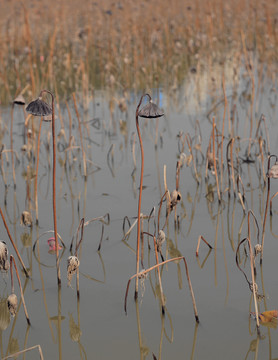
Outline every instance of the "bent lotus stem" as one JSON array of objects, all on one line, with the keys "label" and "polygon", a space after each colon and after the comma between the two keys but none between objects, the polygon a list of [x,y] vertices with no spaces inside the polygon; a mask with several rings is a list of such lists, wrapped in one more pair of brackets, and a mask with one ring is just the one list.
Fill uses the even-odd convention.
[{"label": "bent lotus stem", "polygon": [[[136,259],[136,273],[139,274],[140,242],[140,224],[141,208],[142,190],[143,184],[144,162],[144,155],[143,144],[140,131],[139,124],[139,116],[146,118],[156,118],[164,115],[162,111],[158,109],[156,105],[151,102],[151,97],[148,93],[141,96],[140,100],[136,109],[136,126],[140,145],[141,153],[141,170],[140,183],[138,203],[137,230],[137,236]],[[141,111],[140,108],[142,101],[146,95],[149,99],[149,104],[145,106]],[[134,298],[136,299],[138,296],[138,276],[136,279],[135,291]]]},{"label": "bent lotus stem", "polygon": [[205,239],[201,234],[198,239],[198,241],[196,251],[196,257],[200,256],[199,255],[199,251],[200,243],[201,239],[210,249],[210,250],[214,248],[205,240]]},{"label": "bent lotus stem", "polygon": [[[161,211],[163,200],[165,197],[167,201],[167,196],[170,197],[169,192],[169,190],[167,189],[161,198],[159,206],[159,208],[157,221],[158,233],[160,229],[160,217]],[[167,218],[166,216],[165,225],[167,222],[168,218],[170,214],[170,212],[167,212]],[[163,230],[165,226],[164,224],[163,228]]]},{"label": "bent lotus stem", "polygon": [[[61,279],[59,261],[59,249],[58,244],[57,227],[56,204],[56,147],[55,124],[55,116],[54,99],[54,95],[48,90],[45,89],[40,92],[38,99],[32,102],[27,106],[26,110],[30,113],[35,116],[43,116],[47,115],[52,114],[52,129],[53,151],[53,212],[54,232],[56,251],[56,258],[57,276],[57,280],[59,287],[61,284]],[[43,93],[47,93],[51,95],[52,101],[52,108],[46,103],[42,101],[42,97]]]},{"label": "bent lotus stem", "polygon": [[186,274],[188,281],[188,283],[192,299],[193,306],[195,318],[196,322],[199,323],[199,318],[194,294],[189,274],[187,263],[184,257],[180,256],[181,257],[172,258],[153,266],[146,270],[142,271],[139,273],[133,275],[128,281],[125,296],[124,308],[126,315],[127,313],[127,302],[128,292],[131,280],[134,278],[138,279],[138,278],[143,276],[147,274],[149,272],[158,267],[170,262],[181,260],[183,259],[185,266]]},{"label": "bent lotus stem", "polygon": [[[256,289],[257,287],[255,281],[254,261],[254,257],[250,239],[248,237],[244,239],[238,244],[238,246],[236,252],[236,262],[237,266],[239,269],[244,275],[249,285],[249,287],[253,294],[254,302],[256,317],[257,334],[260,335],[260,328],[259,317],[257,301]],[[244,271],[240,268],[238,260],[238,254],[240,246],[247,240],[248,241],[250,257],[250,263],[251,271],[252,283],[250,283]]]}]

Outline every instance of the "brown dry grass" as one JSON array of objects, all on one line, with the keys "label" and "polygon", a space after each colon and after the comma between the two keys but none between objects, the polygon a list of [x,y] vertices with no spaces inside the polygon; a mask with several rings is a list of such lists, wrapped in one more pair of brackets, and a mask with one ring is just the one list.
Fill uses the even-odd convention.
[{"label": "brown dry grass", "polygon": [[187,72],[201,62],[208,64],[224,63],[228,57],[243,53],[244,48],[255,52],[260,61],[270,64],[277,63],[278,13],[277,0],[251,2],[246,0],[223,1],[219,0],[203,1],[169,0],[130,1],[132,0],[111,1],[41,0],[42,1],[26,0],[21,3],[16,0],[0,1],[0,98],[2,102],[10,101],[28,82],[33,96],[42,88],[46,87],[54,90],[62,95],[68,95],[75,91],[82,91],[84,96],[94,89],[104,87],[138,90],[159,85],[173,86],[180,83]]}]

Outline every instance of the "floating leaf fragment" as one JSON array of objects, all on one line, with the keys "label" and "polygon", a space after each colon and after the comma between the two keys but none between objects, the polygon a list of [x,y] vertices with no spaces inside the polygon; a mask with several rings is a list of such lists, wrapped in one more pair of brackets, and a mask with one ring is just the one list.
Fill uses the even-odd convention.
[{"label": "floating leaf fragment", "polygon": [[[271,311],[266,311],[259,314],[259,319],[261,324],[269,326],[270,325],[274,325],[272,326],[276,328],[277,324],[278,314],[278,310],[269,310]],[[256,316],[254,312],[250,312],[250,316],[254,317]]]},{"label": "floating leaf fragment", "polygon": [[262,323],[265,322],[269,322],[273,321],[273,320],[278,318],[278,310],[273,310],[269,311],[266,311],[260,314],[259,317],[259,318]]}]

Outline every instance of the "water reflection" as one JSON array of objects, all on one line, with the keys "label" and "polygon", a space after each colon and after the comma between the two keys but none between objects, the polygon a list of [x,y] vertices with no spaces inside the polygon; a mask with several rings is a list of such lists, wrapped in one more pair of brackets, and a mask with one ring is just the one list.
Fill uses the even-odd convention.
[{"label": "water reflection", "polygon": [[[250,72],[245,77],[228,85],[228,78],[220,79],[228,94],[215,87],[210,97],[200,92],[198,102],[189,103],[190,93],[185,102],[188,106],[186,113],[177,113],[173,105],[183,108],[184,102],[178,104],[179,97],[172,101],[166,91],[159,98],[168,116],[161,122],[142,123],[142,132],[147,154],[143,193],[140,244],[142,250],[141,271],[156,266],[142,285],[142,292],[134,308],[129,298],[130,313],[136,315],[140,359],[146,359],[152,356],[161,359],[173,353],[176,358],[181,356],[175,348],[184,343],[192,349],[191,358],[205,356],[205,331],[207,323],[212,323],[212,331],[220,329],[220,339],[209,339],[213,344],[227,342],[226,325],[242,336],[239,342],[249,348],[245,357],[260,357],[263,346],[259,346],[264,335],[268,341],[271,360],[271,346],[276,352],[277,346],[271,340],[271,334],[277,329],[261,327],[262,337],[251,340],[255,332],[251,318],[249,335],[247,317],[254,306],[244,279],[236,268],[235,256],[237,247],[244,238],[250,235],[256,245],[257,230],[252,220],[248,231],[248,211],[252,210],[262,231],[267,197],[267,177],[266,162],[277,141],[274,120],[276,111],[274,91],[269,91],[269,99],[261,100],[259,86],[255,98]],[[84,316],[83,311],[89,302],[99,302],[96,327],[104,327],[106,323],[99,319],[109,317],[109,327],[114,331],[132,336],[133,322],[121,315],[123,292],[129,276],[133,273],[135,256],[136,200],[138,196],[139,146],[135,134],[133,95],[96,93],[84,99],[79,93],[68,99],[63,106],[57,98],[58,120],[58,142],[57,201],[59,232],[63,248],[60,252],[63,287],[57,294],[53,290],[54,257],[48,253],[46,239],[53,234],[52,224],[50,175],[52,171],[51,157],[50,123],[42,126],[40,157],[36,152],[40,125],[24,115],[25,126],[22,122],[22,111],[16,107],[4,109],[1,124],[1,180],[4,214],[19,250],[30,272],[31,280],[24,285],[31,311],[30,317],[33,324],[39,318],[42,334],[52,334],[40,344],[49,357],[67,358],[75,347],[80,358],[90,358],[93,353],[91,345],[91,316],[97,306],[92,306],[92,313]],[[276,220],[275,199],[271,216],[266,218],[265,229],[266,237],[264,267],[256,265],[256,280],[262,300],[258,305],[260,313],[274,308],[277,291],[275,286]],[[28,338],[36,338],[17,313],[15,319],[1,328],[2,343],[1,354],[26,348]],[[180,260],[184,255],[187,260],[201,320],[201,328],[186,319],[192,317],[190,306],[177,292],[188,285],[183,283],[183,266]],[[77,245],[80,240],[77,229],[82,218],[84,222],[83,240],[78,250],[80,265],[76,287],[77,311],[71,301],[75,300],[75,290],[66,287],[66,260],[69,255],[75,255]],[[20,215],[27,210],[33,217],[36,212],[35,188],[36,174],[38,183],[38,210],[39,226],[20,227]],[[250,280],[250,253],[243,243],[238,253],[238,263]],[[95,341],[97,353],[101,353],[113,336],[107,329],[107,338]],[[195,251],[200,235],[213,246],[213,250],[201,246],[199,257],[195,257]],[[209,314],[213,311],[228,314],[229,324],[221,324]],[[246,316],[236,324],[232,322],[231,306],[243,312]],[[194,332],[192,343],[179,337],[182,332]],[[158,250],[159,230],[165,231],[166,240]],[[64,314],[68,314],[70,337],[63,327]],[[13,110],[13,139],[10,135],[10,110]],[[277,185],[273,181],[270,198],[274,198]],[[136,349],[131,346],[124,349],[134,356]],[[51,344],[57,344],[57,352],[51,353]],[[201,90],[201,74],[195,84]],[[113,356],[117,358],[114,342],[111,346]],[[50,314],[57,306],[57,315]],[[228,92],[231,85],[235,94]],[[180,196],[173,197],[175,190]]]}]

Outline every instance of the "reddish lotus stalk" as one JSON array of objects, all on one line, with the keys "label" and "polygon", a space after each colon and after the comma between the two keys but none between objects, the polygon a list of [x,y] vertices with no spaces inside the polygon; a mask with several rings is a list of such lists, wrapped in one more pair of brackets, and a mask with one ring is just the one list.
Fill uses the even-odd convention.
[{"label": "reddish lotus stalk", "polygon": [[[138,207],[137,228],[137,238],[136,259],[136,272],[138,275],[139,271],[139,260],[140,254],[139,256],[140,248],[140,227],[141,223],[140,219],[141,213],[141,205],[142,191],[143,183],[144,161],[144,153],[142,140],[140,131],[138,118],[139,114],[139,109],[141,105],[143,98],[145,95],[142,95],[136,110],[136,124],[137,132],[139,140],[141,152],[141,167],[140,186],[139,190]],[[134,296],[136,300],[137,296],[138,298],[138,286],[139,288],[138,280],[138,276],[136,279],[135,292]],[[147,93],[147,96],[151,97]]]},{"label": "reddish lotus stalk", "polygon": [[200,243],[201,239],[211,250],[212,248],[212,246],[206,241],[202,235],[200,235],[198,239],[198,241],[196,250],[196,254],[197,258],[199,255],[199,251]]},{"label": "reddish lotus stalk", "polygon": [[41,117],[40,122],[38,135],[37,144],[37,157],[36,162],[37,160],[36,169],[36,173],[34,189],[35,194],[35,200],[36,218],[36,224],[38,224],[38,196],[37,192],[38,176],[39,161],[40,145],[40,139],[41,129],[42,125],[43,117]]},{"label": "reddish lotus stalk", "polygon": [[[136,273],[139,274],[140,240],[140,227],[141,223],[140,219],[141,215],[141,206],[142,192],[143,184],[144,162],[144,155],[143,144],[140,131],[139,124],[139,116],[146,118],[157,118],[162,116],[165,114],[151,101],[151,97],[148,93],[141,96],[138,106],[136,110],[136,127],[140,144],[141,154],[141,169],[140,184],[138,204],[138,213],[137,220],[138,218],[137,227],[137,238],[136,261]],[[144,107],[140,110],[141,102],[146,95],[149,99],[149,103]],[[136,278],[135,293],[135,300],[138,296],[138,278]]]},{"label": "reddish lotus stalk", "polygon": [[[30,113],[35,116],[42,116],[52,114],[52,129],[53,151],[53,208],[53,212],[54,232],[56,251],[56,258],[57,276],[57,280],[59,287],[61,284],[61,279],[59,261],[59,248],[58,243],[57,226],[56,203],[56,147],[55,124],[55,116],[54,99],[54,95],[48,90],[43,89],[39,94],[39,98],[29,104],[26,109]],[[52,101],[52,108],[46,103],[42,101],[42,97],[43,93],[47,93],[51,95]]]},{"label": "reddish lotus stalk", "polygon": [[46,90],[42,90],[40,96],[41,96],[43,92],[46,92],[50,94],[52,98],[52,128],[53,150],[53,215],[54,229],[54,233],[56,249],[56,258],[57,276],[57,280],[59,287],[61,284],[61,279],[59,261],[59,248],[58,244],[57,227],[56,205],[56,147],[55,126],[55,118],[54,101],[54,97],[52,93],[50,91]]}]

